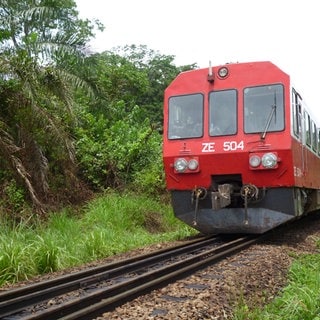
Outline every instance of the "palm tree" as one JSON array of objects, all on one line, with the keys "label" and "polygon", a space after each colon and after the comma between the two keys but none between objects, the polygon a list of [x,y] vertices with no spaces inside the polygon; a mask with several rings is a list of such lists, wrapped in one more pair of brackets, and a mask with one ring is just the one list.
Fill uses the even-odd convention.
[{"label": "palm tree", "polygon": [[18,1],[8,0],[0,0],[0,143],[1,161],[19,185],[23,185],[27,191],[34,206],[39,212],[44,212],[49,196],[49,186],[50,178],[59,174],[65,178],[65,183],[75,181],[74,166],[74,150],[70,130],[74,120],[73,115],[74,102],[73,95],[75,88],[83,87],[88,88],[83,80],[77,76],[76,71],[84,57],[84,46],[86,42],[93,34],[93,25],[88,21],[78,20],[74,0],[65,1],[27,0]]}]

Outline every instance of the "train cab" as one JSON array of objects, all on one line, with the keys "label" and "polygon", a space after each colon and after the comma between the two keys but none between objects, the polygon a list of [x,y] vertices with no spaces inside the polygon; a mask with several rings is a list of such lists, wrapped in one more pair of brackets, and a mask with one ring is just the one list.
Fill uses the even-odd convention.
[{"label": "train cab", "polygon": [[[204,69],[193,70],[182,73],[173,81],[165,91],[164,110],[163,158],[167,187],[171,194],[174,213],[180,219],[203,233],[261,233],[303,214],[310,197],[310,189],[320,189],[320,179],[311,187],[310,178],[304,173],[297,177],[297,172],[301,172],[306,168],[301,159],[311,159],[303,139],[310,132],[312,142],[312,125],[310,121],[310,130],[305,130],[306,123],[299,116],[299,99],[293,100],[295,96],[289,75],[270,62],[252,62],[231,64]],[[312,170],[320,170],[318,152],[316,150]],[[294,130],[300,130],[300,136],[294,136]],[[315,124],[314,131],[319,135]],[[300,152],[305,152],[301,158]]]}]

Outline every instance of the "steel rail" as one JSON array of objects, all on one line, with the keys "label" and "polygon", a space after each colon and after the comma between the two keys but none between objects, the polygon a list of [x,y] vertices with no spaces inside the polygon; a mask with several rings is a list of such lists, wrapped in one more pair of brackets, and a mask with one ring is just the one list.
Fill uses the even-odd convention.
[{"label": "steel rail", "polygon": [[260,240],[262,236],[250,236],[240,238],[218,247],[209,249],[177,262],[159,268],[155,270],[148,271],[124,282],[112,285],[103,289],[98,290],[85,296],[50,309],[44,310],[35,314],[29,315],[17,319],[30,320],[55,320],[59,319],[68,320],[89,320],[101,315],[103,313],[109,311],[122,304],[133,299],[133,298],[151,291],[151,290],[172,282],[195,271],[210,265],[233,253],[237,252]]},{"label": "steel rail", "polygon": [[63,294],[80,289],[100,281],[106,280],[121,274],[134,271],[144,266],[158,262],[178,254],[187,253],[192,248],[195,250],[207,244],[208,245],[214,243],[215,237],[204,237],[199,239],[188,241],[173,247],[146,254],[140,255],[124,260],[118,261],[66,275],[53,279],[23,287],[6,291],[0,293],[0,318],[1,318],[25,309],[29,306],[37,304]]}]

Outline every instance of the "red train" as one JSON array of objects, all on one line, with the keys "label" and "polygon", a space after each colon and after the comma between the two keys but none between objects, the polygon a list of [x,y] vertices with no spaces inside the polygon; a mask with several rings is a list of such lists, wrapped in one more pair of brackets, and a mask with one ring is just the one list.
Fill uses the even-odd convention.
[{"label": "red train", "polygon": [[263,233],[279,225],[320,208],[320,130],[298,91],[294,88],[289,75],[270,62],[253,62],[249,63],[235,63],[183,72],[166,88],[164,102],[164,121],[163,158],[167,188],[170,192],[175,216],[204,234],[223,233]]}]

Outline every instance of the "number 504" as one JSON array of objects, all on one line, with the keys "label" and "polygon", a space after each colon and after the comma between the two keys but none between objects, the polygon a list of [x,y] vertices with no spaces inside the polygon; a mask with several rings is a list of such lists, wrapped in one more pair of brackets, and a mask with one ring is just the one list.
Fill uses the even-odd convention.
[{"label": "number 504", "polygon": [[240,149],[241,150],[245,149],[244,148],[244,142],[242,141],[239,142],[235,141],[225,141],[223,145],[223,150],[226,151],[235,151]]}]

